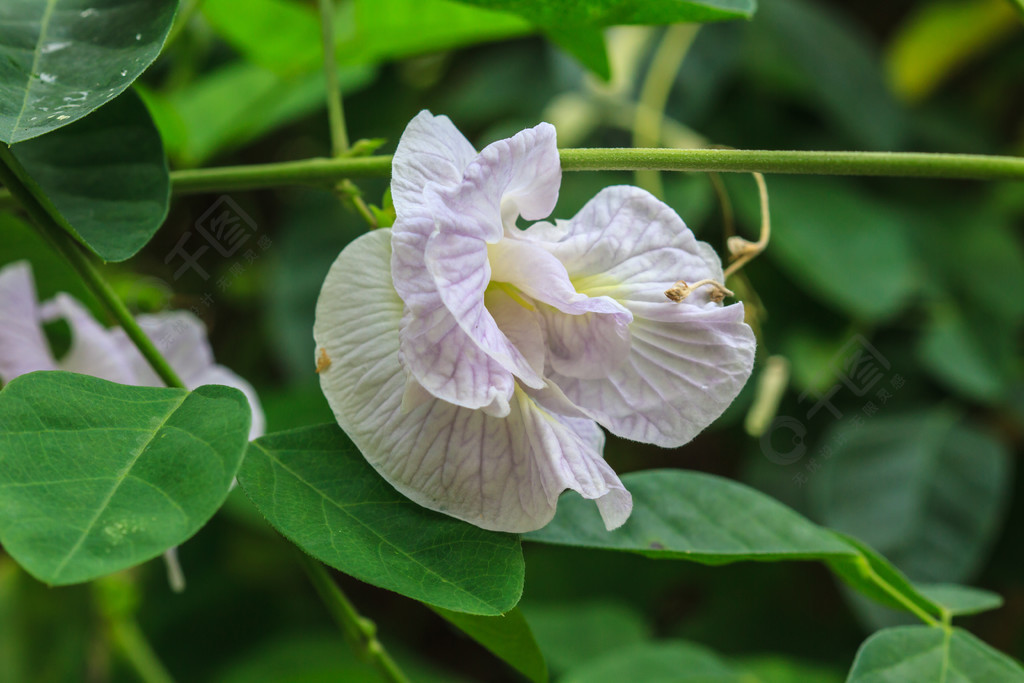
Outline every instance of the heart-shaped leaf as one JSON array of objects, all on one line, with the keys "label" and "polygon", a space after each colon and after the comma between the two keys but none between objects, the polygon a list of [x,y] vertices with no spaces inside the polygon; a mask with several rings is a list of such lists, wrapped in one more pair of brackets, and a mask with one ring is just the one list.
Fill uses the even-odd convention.
[{"label": "heart-shaped leaf", "polygon": [[57,585],[85,581],[141,563],[190,538],[216,511],[225,499],[245,451],[251,418],[248,402],[240,391],[222,386],[203,386],[191,392],[183,389],[127,386],[68,372],[36,372],[16,378],[0,392],[0,542],[16,561],[40,580]]}]

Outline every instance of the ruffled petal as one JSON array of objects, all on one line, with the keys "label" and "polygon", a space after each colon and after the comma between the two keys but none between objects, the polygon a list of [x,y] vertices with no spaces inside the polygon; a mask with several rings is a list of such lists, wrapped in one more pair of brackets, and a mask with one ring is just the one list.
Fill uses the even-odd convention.
[{"label": "ruffled petal", "polygon": [[435,116],[425,109],[411,120],[400,138],[392,163],[392,198],[398,215],[405,216],[417,214],[421,197],[426,186],[432,182],[446,187],[458,185],[462,180],[464,170],[476,156],[476,150],[446,116]]},{"label": "ruffled petal", "polygon": [[0,383],[8,383],[16,377],[34,371],[56,369],[56,364],[49,350],[49,345],[43,332],[37,302],[37,297],[31,267],[27,261],[18,261],[0,269]]},{"label": "ruffled petal", "polygon": [[688,442],[722,414],[745,384],[752,370],[756,342],[751,329],[744,323],[742,306],[737,304],[726,308],[694,310],[687,321],[664,322],[637,317],[631,326],[632,348],[624,363],[602,379],[580,379],[552,373],[551,378],[569,398],[594,419],[619,436],[665,447],[676,447]]},{"label": "ruffled petal", "polygon": [[[644,190],[630,186],[612,186],[604,189],[588,202],[574,218],[554,224],[538,223],[523,232],[523,238],[540,244],[563,264],[578,291],[592,297],[609,296],[637,313],[632,303],[652,303],[669,312],[673,307],[663,292],[680,279],[691,283],[706,279],[723,282],[721,262],[710,245],[697,240],[674,210]],[[709,300],[707,288],[700,288],[683,302],[682,306],[719,306]]]},{"label": "ruffled petal", "polygon": [[755,346],[754,334],[744,322],[741,303],[722,308],[699,289],[682,303],[669,302],[664,293],[678,279],[695,282],[707,278],[722,281],[721,264],[708,245],[697,241],[674,211],[645,191],[630,187],[614,187],[603,190],[570,221],[555,225],[541,224],[526,230],[526,237],[552,251],[565,265],[577,288],[591,295],[608,295],[627,307],[635,317],[630,325],[631,345],[627,358],[604,377],[571,375],[552,365],[550,377],[579,408],[618,436],[668,447],[683,445],[721,415],[747,381],[752,368]]},{"label": "ruffled petal", "polygon": [[399,342],[397,331],[404,307],[387,276],[389,238],[384,229],[360,237],[343,251],[329,273],[318,302],[314,335],[318,347],[332,362],[320,375],[322,388],[340,424],[378,472],[398,490],[417,503],[489,529],[522,533],[542,526],[553,517],[559,493],[569,487],[599,501],[612,524],[622,521],[628,494],[599,454],[600,435],[592,421],[561,417],[543,409],[521,389],[515,389],[507,417],[499,418],[424,396],[403,412],[402,398],[406,390],[406,376],[398,360]]},{"label": "ruffled petal", "polygon": [[48,322],[63,318],[70,326],[72,339],[69,351],[59,362],[58,366],[62,370],[89,375],[117,383],[130,385],[138,383],[129,358],[115,338],[115,333],[121,331],[106,329],[75,299],[64,293],[60,293],[53,299],[41,306],[42,319]]},{"label": "ruffled petal", "polygon": [[590,297],[577,292],[565,268],[557,258],[541,246],[518,239],[509,238],[489,247],[492,280],[510,284],[532,299],[546,305],[537,306],[544,321],[549,352],[548,361],[556,371],[573,377],[590,378],[603,377],[611,369],[621,364],[630,348],[629,324],[633,316],[626,308],[607,296]]}]

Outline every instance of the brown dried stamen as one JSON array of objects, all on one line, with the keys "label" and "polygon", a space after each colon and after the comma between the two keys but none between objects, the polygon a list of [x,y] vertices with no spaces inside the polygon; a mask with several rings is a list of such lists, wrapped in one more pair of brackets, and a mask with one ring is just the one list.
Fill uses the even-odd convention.
[{"label": "brown dried stamen", "polygon": [[692,284],[689,284],[682,280],[675,283],[672,287],[665,291],[666,297],[673,302],[678,303],[684,300],[698,288],[704,286],[709,286],[712,290],[709,295],[709,299],[714,302],[719,303],[727,296],[733,296],[733,292],[728,289],[716,281],[709,279],[704,279]]},{"label": "brown dried stamen", "polygon": [[320,348],[318,354],[316,361],[316,373],[319,374],[328,369],[332,362],[327,353],[325,348]]}]

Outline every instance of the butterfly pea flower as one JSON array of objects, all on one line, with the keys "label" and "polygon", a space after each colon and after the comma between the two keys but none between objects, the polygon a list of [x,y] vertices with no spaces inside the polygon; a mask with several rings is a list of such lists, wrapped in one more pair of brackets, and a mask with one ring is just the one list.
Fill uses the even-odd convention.
[{"label": "butterfly pea flower", "polygon": [[[448,119],[423,111],[409,123],[394,154],[391,191],[397,216],[393,228],[375,230],[348,244],[330,269],[318,300],[314,336],[322,389],[339,423],[375,469],[400,492],[421,505],[489,529],[521,533],[542,527],[553,517],[560,494],[567,489],[594,500],[608,530],[623,524],[632,510],[631,496],[602,455],[605,430],[627,439],[671,447],[683,445],[718,417],[735,397],[751,373],[755,343],[739,302],[725,307],[712,288],[696,288],[678,303],[665,296],[679,282],[723,281],[721,262],[709,245],[698,242],[673,210],[642,189],[623,186],[605,188],[568,221],[542,222],[555,208],[561,177],[554,127],[544,123],[476,151]],[[519,220],[536,222],[523,230]]]},{"label": "butterfly pea flower", "polygon": [[[6,384],[19,375],[42,370],[63,370],[97,377],[122,384],[145,386],[165,386],[122,328],[104,328],[81,303],[66,293],[60,293],[46,303],[38,301],[31,268],[27,261],[19,261],[0,268],[0,383]],[[227,385],[241,390],[248,400],[252,411],[250,439],[262,436],[265,426],[265,419],[255,390],[248,382],[224,366],[215,363],[203,323],[190,313],[178,311],[138,316],[137,321],[142,330],[157,346],[189,390],[208,384]],[[54,357],[42,324],[65,320],[71,332],[70,348],[60,360]]]}]

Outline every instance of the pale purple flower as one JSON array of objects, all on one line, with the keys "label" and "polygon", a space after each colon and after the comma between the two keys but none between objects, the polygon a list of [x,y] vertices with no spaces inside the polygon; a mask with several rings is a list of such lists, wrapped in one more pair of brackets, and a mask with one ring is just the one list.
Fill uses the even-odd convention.
[{"label": "pale purple flower", "polygon": [[343,429],[386,480],[413,501],[488,529],[523,532],[540,528],[553,517],[560,492],[571,489],[595,501],[608,529],[621,525],[631,513],[631,497],[602,456],[604,437],[599,425],[624,438],[672,447],[686,443],[724,411],[751,374],[755,343],[739,303],[723,307],[700,288],[682,303],[669,302],[664,292],[677,281],[723,280],[720,260],[709,246],[696,240],[673,210],[641,189],[622,186],[603,189],[573,219],[518,228],[517,219],[543,220],[555,207],[561,174],[553,127],[543,123],[477,152],[448,119],[422,112],[407,126],[394,157],[391,184],[397,219],[392,230],[376,230],[357,239],[342,252],[326,278],[318,303],[314,332],[324,393]]},{"label": "pale purple flower", "polygon": [[[22,260],[0,268],[0,383],[6,383],[23,374],[43,370],[63,370],[92,376],[127,385],[165,386],[121,328],[104,328],[79,301],[63,293],[42,304],[38,302],[30,265]],[[149,338],[155,343],[187,388],[192,389],[208,384],[220,384],[237,388],[245,394],[252,410],[251,439],[263,435],[265,420],[256,392],[249,383],[224,366],[215,364],[203,323],[190,313],[180,311],[138,316],[137,322]],[[41,325],[61,319],[66,320],[72,335],[70,350],[60,359],[55,359]]]}]

